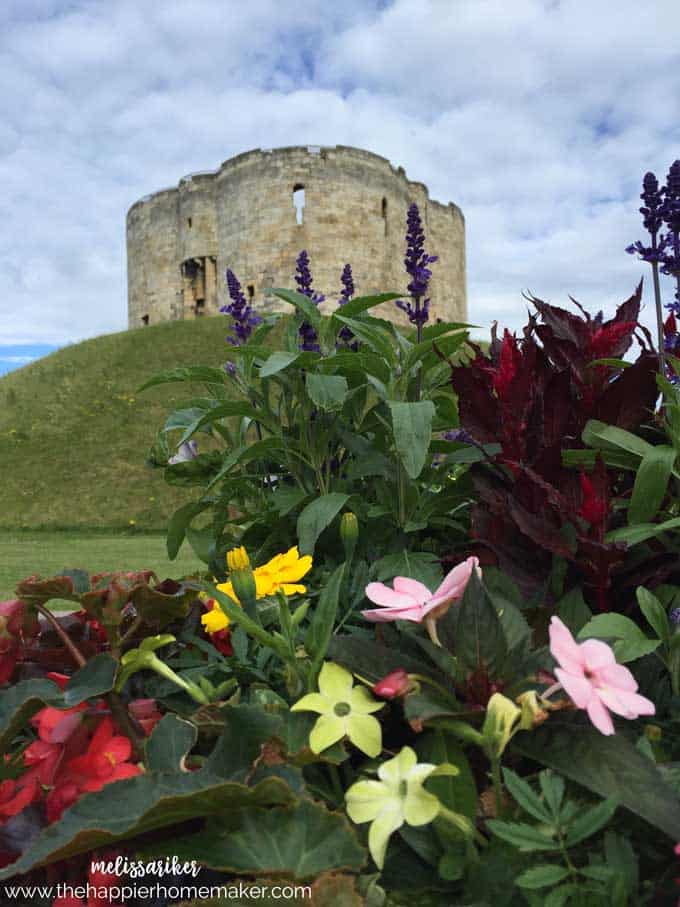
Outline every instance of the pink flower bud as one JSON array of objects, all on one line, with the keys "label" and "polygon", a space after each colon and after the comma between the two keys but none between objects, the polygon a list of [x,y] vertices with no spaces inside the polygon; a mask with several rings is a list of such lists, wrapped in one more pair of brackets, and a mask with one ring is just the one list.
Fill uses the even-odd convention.
[{"label": "pink flower bud", "polygon": [[373,693],[377,696],[384,699],[392,699],[401,697],[407,694],[411,688],[411,680],[405,669],[400,668],[387,675],[375,684],[372,689]]}]

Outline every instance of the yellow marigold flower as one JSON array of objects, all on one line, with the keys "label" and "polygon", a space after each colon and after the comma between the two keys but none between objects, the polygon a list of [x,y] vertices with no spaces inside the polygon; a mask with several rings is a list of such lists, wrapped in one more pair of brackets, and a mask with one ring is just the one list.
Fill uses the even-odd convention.
[{"label": "yellow marigold flower", "polygon": [[[257,599],[273,595],[280,589],[285,595],[302,594],[306,593],[306,586],[299,584],[299,580],[312,569],[312,558],[308,555],[300,557],[297,545],[283,554],[277,555],[265,564],[252,570],[256,585],[256,595]],[[212,610],[202,615],[201,621],[208,633],[215,633],[229,626],[230,621],[216,602]],[[231,598],[235,603],[240,605],[231,581],[217,585],[217,589]],[[243,556],[249,562],[245,549],[241,548],[228,552],[227,559],[230,570],[241,569],[232,566],[229,560],[229,555]]]},{"label": "yellow marigold flower", "polygon": [[229,551],[226,556],[228,569],[232,571],[239,569],[245,569],[250,567],[250,563],[246,549],[242,546]]}]

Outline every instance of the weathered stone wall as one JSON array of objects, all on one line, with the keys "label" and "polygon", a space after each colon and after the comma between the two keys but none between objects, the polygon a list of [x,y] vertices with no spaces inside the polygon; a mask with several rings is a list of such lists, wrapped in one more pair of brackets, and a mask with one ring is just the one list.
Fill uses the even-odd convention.
[{"label": "weathered stone wall", "polygon": [[[464,218],[458,206],[432,201],[424,184],[408,181],[402,168],[395,169],[385,158],[360,149],[339,146],[332,148],[295,147],[245,153],[227,161],[216,171],[184,177],[177,186],[140,199],[127,214],[129,327],[216,312],[227,300],[225,271],[232,268],[258,309],[284,310],[290,307],[265,293],[266,287],[294,287],[295,258],[303,248],[309,252],[315,289],[327,297],[326,309],[333,309],[341,290],[340,273],[346,261],[352,265],[357,296],[386,291],[405,292],[408,281],[403,268],[406,211],[412,201],[418,204],[426,231],[428,252],[440,256],[433,268],[431,291],[433,316],[456,321],[466,319]],[[304,187],[303,222],[299,224],[293,194],[296,187]],[[389,303],[377,314],[402,320],[403,316]]]}]

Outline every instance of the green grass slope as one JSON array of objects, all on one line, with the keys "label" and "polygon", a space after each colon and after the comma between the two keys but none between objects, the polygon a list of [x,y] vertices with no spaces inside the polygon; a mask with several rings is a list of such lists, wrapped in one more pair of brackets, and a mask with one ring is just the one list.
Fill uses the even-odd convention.
[{"label": "green grass slope", "polygon": [[23,529],[50,528],[163,530],[172,511],[187,499],[187,491],[166,486],[161,472],[145,465],[148,449],[173,402],[186,399],[200,389],[183,385],[165,385],[137,394],[137,389],[156,372],[182,365],[200,364],[215,366],[222,365],[229,321],[221,316],[186,322],[173,322],[96,338],[63,349],[0,378],[0,528]]}]

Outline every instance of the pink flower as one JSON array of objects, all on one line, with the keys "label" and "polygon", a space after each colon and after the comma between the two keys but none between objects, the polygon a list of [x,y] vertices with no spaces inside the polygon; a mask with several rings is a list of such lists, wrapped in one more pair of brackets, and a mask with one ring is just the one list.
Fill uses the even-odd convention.
[{"label": "pink flower", "polygon": [[602,641],[591,638],[578,645],[569,630],[558,617],[553,616],[549,628],[551,653],[560,666],[554,672],[559,682],[578,708],[585,709],[594,726],[605,735],[612,735],[615,731],[610,711],[628,719],[634,719],[641,715],[655,715],[655,707],[652,702],[637,693],[638,686],[631,672],[624,666],[617,663],[611,647]]},{"label": "pink flower", "polygon": [[443,615],[452,602],[462,597],[473,569],[481,576],[478,558],[472,556],[452,569],[434,593],[418,580],[404,577],[394,577],[392,589],[382,583],[375,582],[368,584],[365,591],[366,597],[382,607],[361,612],[367,620],[381,622],[399,620],[407,620],[419,623],[437,608],[437,613],[432,615],[438,617]]},{"label": "pink flower", "polygon": [[372,687],[372,691],[376,696],[388,700],[404,696],[409,692],[412,686],[411,680],[405,669],[399,668],[385,676]]}]

